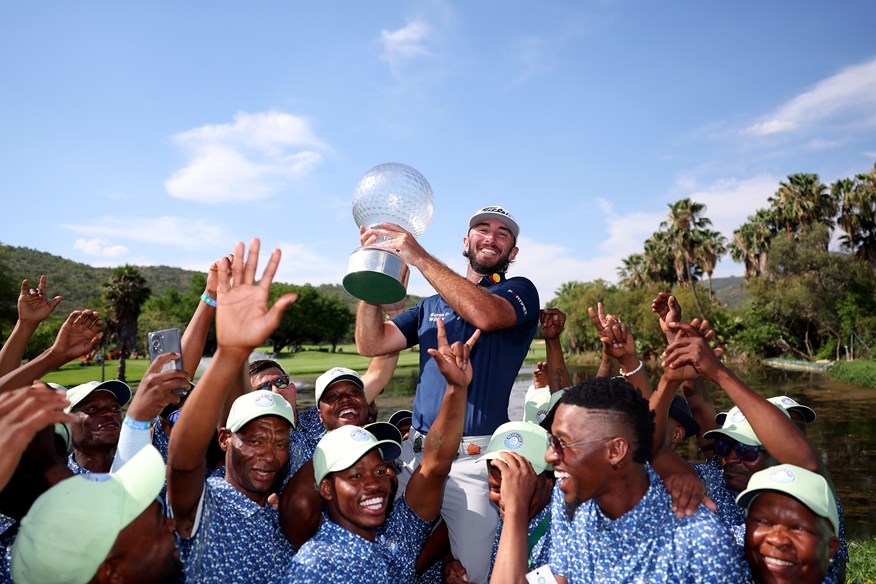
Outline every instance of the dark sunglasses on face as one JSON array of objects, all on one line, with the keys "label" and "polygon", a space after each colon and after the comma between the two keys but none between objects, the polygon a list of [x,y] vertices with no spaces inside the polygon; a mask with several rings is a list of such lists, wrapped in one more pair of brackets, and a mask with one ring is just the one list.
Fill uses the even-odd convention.
[{"label": "dark sunglasses on face", "polygon": [[734,451],[738,459],[744,462],[753,462],[757,460],[760,451],[765,450],[762,446],[750,446],[732,440],[721,438],[715,438],[714,443],[716,452],[719,456],[724,457],[728,456],[731,451]]},{"label": "dark sunglasses on face", "polygon": [[289,386],[290,380],[289,375],[283,375],[275,378],[275,379],[267,381],[261,384],[254,388],[256,390],[262,390],[271,391],[273,386],[279,389],[283,389]]},{"label": "dark sunglasses on face", "polygon": [[608,439],[603,438],[592,440],[586,440],[567,443],[563,443],[560,439],[553,435],[549,435],[548,438],[550,447],[554,450],[556,458],[560,461],[564,461],[564,450],[577,446],[587,444],[600,442],[604,442]]}]

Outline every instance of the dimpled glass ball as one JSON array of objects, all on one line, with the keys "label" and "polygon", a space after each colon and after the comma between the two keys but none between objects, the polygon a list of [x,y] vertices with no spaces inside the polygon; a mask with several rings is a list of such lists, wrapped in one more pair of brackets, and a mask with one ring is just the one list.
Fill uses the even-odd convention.
[{"label": "dimpled glass ball", "polygon": [[416,237],[420,236],[431,223],[434,210],[434,202],[432,189],[425,177],[415,169],[407,165],[399,163],[384,163],[371,168],[363,175],[358,184],[353,199],[353,216],[358,226],[370,227],[382,222],[388,222],[398,224]]}]

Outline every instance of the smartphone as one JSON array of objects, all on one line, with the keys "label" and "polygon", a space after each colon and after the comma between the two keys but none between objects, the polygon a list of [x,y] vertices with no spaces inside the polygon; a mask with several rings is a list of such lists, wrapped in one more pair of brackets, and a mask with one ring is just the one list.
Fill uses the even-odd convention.
[{"label": "smartphone", "polygon": [[[170,352],[182,354],[180,330],[177,328],[148,332],[148,341],[150,358],[153,362],[159,355]],[[161,371],[178,370],[184,369],[181,357],[167,363],[162,367]],[[181,388],[172,392],[181,395],[186,395],[188,388]]]}]

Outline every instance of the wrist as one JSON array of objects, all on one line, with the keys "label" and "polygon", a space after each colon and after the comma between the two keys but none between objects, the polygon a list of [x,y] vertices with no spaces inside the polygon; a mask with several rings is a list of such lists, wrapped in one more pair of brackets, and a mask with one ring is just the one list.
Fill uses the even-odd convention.
[{"label": "wrist", "polygon": [[639,366],[641,362],[635,353],[623,355],[619,360],[619,366],[626,372],[630,372],[635,369]]},{"label": "wrist", "polygon": [[131,415],[130,411],[124,418],[123,425],[134,431],[150,431],[157,419],[157,416],[143,420],[138,418],[145,418],[146,416],[135,414]]},{"label": "wrist", "polygon": [[201,302],[215,309],[217,305],[216,296],[215,292],[211,294],[206,291],[200,296]]},{"label": "wrist", "polygon": [[625,361],[624,365],[620,369],[620,373],[624,378],[628,378],[640,372],[643,368],[643,362],[640,360],[636,360],[636,364],[628,368]]}]

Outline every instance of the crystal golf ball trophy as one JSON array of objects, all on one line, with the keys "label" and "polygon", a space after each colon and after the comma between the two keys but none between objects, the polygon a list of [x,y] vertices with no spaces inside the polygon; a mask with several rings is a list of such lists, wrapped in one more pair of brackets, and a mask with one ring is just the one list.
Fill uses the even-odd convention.
[{"label": "crystal golf ball trophy", "polygon": [[[384,222],[397,224],[416,237],[420,236],[430,224],[434,210],[433,192],[428,182],[416,169],[402,163],[385,163],[374,167],[367,171],[359,181],[353,199],[353,215],[357,225],[370,228]],[[350,255],[343,285],[350,294],[369,303],[378,304],[392,304],[404,299],[410,270],[399,253],[383,245],[392,238],[382,237],[374,244],[361,247]]]}]

